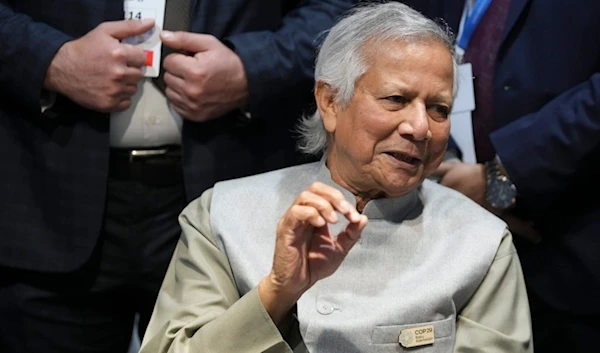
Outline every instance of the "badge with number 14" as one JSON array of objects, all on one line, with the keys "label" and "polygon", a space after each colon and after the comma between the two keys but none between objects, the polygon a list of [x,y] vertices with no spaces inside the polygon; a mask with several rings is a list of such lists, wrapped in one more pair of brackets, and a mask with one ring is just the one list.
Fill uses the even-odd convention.
[{"label": "badge with number 14", "polygon": [[146,52],[146,64],[144,70],[144,76],[149,77],[158,77],[160,70],[161,49],[162,45],[159,36],[164,23],[164,19],[166,0],[124,0],[124,20],[132,20],[155,19],[155,27],[142,35],[126,38],[121,42],[140,46]]}]

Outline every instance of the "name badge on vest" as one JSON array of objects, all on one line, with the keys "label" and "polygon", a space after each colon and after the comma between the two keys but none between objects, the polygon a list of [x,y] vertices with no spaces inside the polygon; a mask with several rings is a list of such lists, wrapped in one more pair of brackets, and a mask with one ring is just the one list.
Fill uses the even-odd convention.
[{"label": "name badge on vest", "polygon": [[405,348],[409,348],[432,344],[433,344],[435,340],[434,338],[435,334],[433,325],[427,325],[429,326],[424,326],[405,329],[401,331],[398,339],[401,346]]},{"label": "name badge on vest", "polygon": [[165,8],[166,0],[124,0],[124,20],[132,20],[155,19],[155,26],[144,34],[127,38],[121,41],[125,43],[140,46],[146,54],[146,62],[144,72],[144,77],[158,77],[160,69],[161,51],[162,43],[159,37],[161,31],[164,24]]}]

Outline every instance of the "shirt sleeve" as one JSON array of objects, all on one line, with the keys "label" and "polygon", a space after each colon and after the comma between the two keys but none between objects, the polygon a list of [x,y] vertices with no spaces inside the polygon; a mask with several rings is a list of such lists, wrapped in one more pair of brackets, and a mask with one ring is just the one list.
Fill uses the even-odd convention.
[{"label": "shirt sleeve", "polygon": [[153,314],[143,340],[140,353],[172,352],[185,353],[218,352],[222,353],[255,352],[292,352],[260,301],[256,287],[240,298],[226,255],[218,247],[210,229],[210,204],[213,190],[209,190],[185,208],[179,219],[182,229],[182,235],[173,256],[157,299]]},{"label": "shirt sleeve", "polygon": [[510,232],[506,230],[494,260],[485,278],[467,305],[458,316],[454,353],[478,352],[499,353],[526,353],[533,352],[531,321],[527,293],[520,263]]},{"label": "shirt sleeve", "polygon": [[40,106],[46,104],[42,100],[43,85],[47,70],[59,48],[65,43],[73,38],[62,32],[44,23],[34,21],[31,17],[14,11],[10,5],[10,1],[0,0],[0,55],[0,93],[17,101],[24,107],[39,112]]},{"label": "shirt sleeve", "polygon": [[[597,161],[598,149],[600,142],[600,73],[595,73],[586,81],[568,90],[547,103],[536,112],[526,115],[495,131],[489,136],[511,180],[516,186],[519,194],[518,206],[523,207],[534,217],[544,218],[548,207],[555,204],[558,198],[575,183],[580,182],[577,178],[583,174],[593,172],[588,168]],[[595,188],[596,179],[588,178],[584,182],[589,183],[589,188]]]},{"label": "shirt sleeve", "polygon": [[282,91],[293,89],[303,83],[312,82],[314,74],[314,63],[319,34],[333,26],[340,16],[354,5],[355,0],[308,0],[302,1],[282,18],[282,25],[275,31],[256,31],[236,34],[224,39],[231,44],[243,63],[248,82],[248,89],[250,97],[249,111],[253,114],[266,99],[273,96],[273,90]]}]

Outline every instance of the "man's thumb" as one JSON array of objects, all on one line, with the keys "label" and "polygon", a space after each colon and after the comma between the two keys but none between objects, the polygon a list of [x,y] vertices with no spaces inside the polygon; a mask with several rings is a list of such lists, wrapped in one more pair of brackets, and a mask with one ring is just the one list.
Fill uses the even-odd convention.
[{"label": "man's thumb", "polygon": [[206,51],[211,49],[219,41],[212,35],[193,33],[180,31],[176,32],[166,31],[162,31],[160,35],[163,44],[175,50],[195,53]]},{"label": "man's thumb", "polygon": [[138,35],[142,34],[153,28],[155,23],[154,19],[145,19],[141,20],[126,20],[107,22],[103,24],[105,29],[106,33],[119,40]]}]

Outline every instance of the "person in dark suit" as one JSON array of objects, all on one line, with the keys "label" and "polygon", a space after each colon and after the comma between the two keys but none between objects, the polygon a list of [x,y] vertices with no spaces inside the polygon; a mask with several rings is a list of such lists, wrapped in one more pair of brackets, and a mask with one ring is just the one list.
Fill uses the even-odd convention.
[{"label": "person in dark suit", "polygon": [[[180,230],[176,219],[183,206],[216,182],[304,162],[294,148],[293,127],[311,99],[315,37],[330,26],[353,2],[348,0],[268,1],[261,0],[191,1],[191,24],[163,34],[162,41],[176,52],[164,58],[164,85],[159,85],[141,75],[147,58],[142,49],[120,41],[146,32],[156,24],[151,21],[123,21],[124,1],[0,0],[0,157],[3,162],[0,184],[0,352],[124,352],[128,345],[135,313],[140,314],[139,333],[144,331]],[[170,6],[179,0],[167,0],[167,18]],[[187,23],[187,18],[175,18],[174,23]]]},{"label": "person in dark suit", "polygon": [[[441,183],[462,192],[507,220],[513,232],[522,237],[516,241],[527,281],[532,314],[535,352],[590,352],[598,350],[596,339],[600,333],[600,268],[598,235],[600,231],[600,188],[596,181],[600,162],[600,24],[597,19],[600,14],[600,3],[592,0],[580,1],[577,5],[559,0],[538,1],[524,0],[492,0],[474,32],[465,53],[465,60],[473,63],[476,108],[473,120],[478,164],[455,163],[442,165],[438,174]],[[459,31],[465,0],[430,0],[426,1],[402,1],[431,17],[444,19],[455,32]],[[498,40],[488,63],[475,59],[483,49],[475,44],[477,36],[489,35],[494,30],[498,31]],[[489,26],[493,14],[503,14],[503,20]],[[485,87],[485,76],[488,75],[489,87]],[[491,62],[490,73],[483,72]],[[493,153],[484,156],[487,148]]]}]

